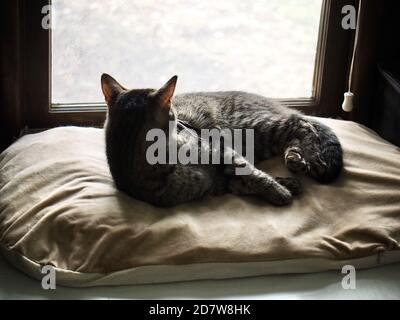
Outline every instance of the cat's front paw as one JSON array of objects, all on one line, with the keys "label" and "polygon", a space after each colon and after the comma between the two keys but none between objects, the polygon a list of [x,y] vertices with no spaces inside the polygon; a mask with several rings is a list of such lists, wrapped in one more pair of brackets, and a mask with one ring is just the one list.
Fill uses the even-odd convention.
[{"label": "cat's front paw", "polygon": [[288,189],[293,196],[297,196],[297,195],[301,194],[302,190],[302,185],[300,180],[296,178],[290,177],[276,177],[275,180],[280,184]]},{"label": "cat's front paw", "polygon": [[282,206],[290,204],[293,200],[293,197],[290,191],[284,187],[280,185],[272,189],[266,190],[264,197],[272,204],[278,206]]},{"label": "cat's front paw", "polygon": [[327,174],[328,168],[327,164],[318,156],[315,156],[310,162],[309,169],[309,173],[312,177],[318,181],[323,180],[324,176]]},{"label": "cat's front paw", "polygon": [[303,156],[302,157],[301,151],[297,148],[293,148],[289,150],[288,150],[285,155],[285,163],[288,169],[293,172],[296,173],[303,173],[307,172],[308,168],[307,163]]}]

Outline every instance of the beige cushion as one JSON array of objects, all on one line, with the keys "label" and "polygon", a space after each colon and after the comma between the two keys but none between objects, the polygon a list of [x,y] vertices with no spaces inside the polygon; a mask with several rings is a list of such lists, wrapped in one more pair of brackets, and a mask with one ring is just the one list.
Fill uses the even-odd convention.
[{"label": "beige cushion", "polygon": [[[64,127],[24,136],[0,155],[0,240],[2,251],[8,259],[20,269],[37,278],[41,278],[40,265],[51,264],[57,268],[57,283],[73,286],[109,285],[177,281],[194,279],[238,277],[287,272],[310,272],[335,269],[349,263],[359,267],[367,267],[400,260],[400,150],[367,129],[352,122],[324,119],[325,123],[334,129],[343,144],[345,168],[340,178],[333,184],[321,185],[302,175],[305,192],[288,207],[274,207],[259,199],[229,195],[206,199],[172,208],[162,209],[129,197],[115,188],[106,163],[103,130],[91,128]],[[289,175],[280,157],[263,163],[264,168],[277,175]]]}]

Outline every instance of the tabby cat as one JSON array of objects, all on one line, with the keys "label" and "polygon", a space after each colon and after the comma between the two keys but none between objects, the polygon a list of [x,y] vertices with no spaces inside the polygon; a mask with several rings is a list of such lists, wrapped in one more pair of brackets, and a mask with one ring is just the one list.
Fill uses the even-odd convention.
[{"label": "tabby cat", "polygon": [[[127,90],[108,74],[102,74],[101,83],[108,109],[105,125],[106,143],[106,153],[111,173],[118,189],[124,191],[133,197],[160,206],[173,206],[209,195],[217,195],[229,192],[238,195],[253,195],[263,198],[272,204],[280,206],[289,204],[301,191],[300,180],[292,177],[273,177],[267,173],[258,169],[239,153],[235,153],[231,164],[155,164],[151,165],[146,159],[146,151],[151,143],[146,138],[146,133],[151,129],[160,129],[173,136],[180,146],[192,138],[188,128],[197,130],[207,128],[254,129],[254,152],[257,160],[267,159],[278,154],[283,156],[287,168],[294,173],[307,173],[320,183],[329,183],[339,176],[342,166],[342,151],[340,143],[331,129],[316,120],[297,111],[287,108],[259,95],[239,91],[217,92],[203,92],[174,95],[177,77],[173,77],[160,89],[139,89]],[[246,165],[250,168],[250,175],[236,175],[234,168]],[[171,130],[170,121],[175,124]]]}]

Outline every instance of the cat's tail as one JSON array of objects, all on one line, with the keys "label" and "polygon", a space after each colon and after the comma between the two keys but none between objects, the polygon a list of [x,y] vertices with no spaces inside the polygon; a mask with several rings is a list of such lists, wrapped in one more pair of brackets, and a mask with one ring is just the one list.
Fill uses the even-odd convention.
[{"label": "cat's tail", "polygon": [[322,163],[310,163],[310,175],[316,180],[321,183],[328,183],[333,181],[340,175],[343,165],[343,153],[341,145],[335,133],[329,127],[312,117],[305,117],[312,125],[314,127],[319,138],[319,159]]}]

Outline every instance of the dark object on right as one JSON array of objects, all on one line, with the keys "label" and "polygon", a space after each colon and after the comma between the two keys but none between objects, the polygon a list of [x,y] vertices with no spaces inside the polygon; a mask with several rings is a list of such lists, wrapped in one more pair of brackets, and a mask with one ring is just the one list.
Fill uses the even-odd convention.
[{"label": "dark object on right", "polygon": [[394,64],[382,64],[378,66],[378,76],[377,91],[375,103],[375,110],[372,122],[373,129],[378,132],[381,136],[395,145],[400,146],[400,63]]}]

